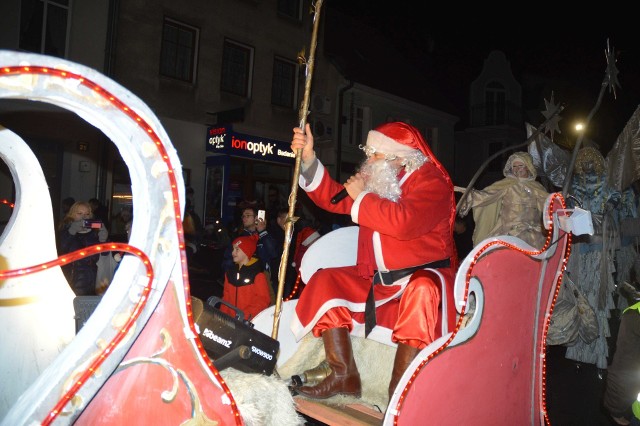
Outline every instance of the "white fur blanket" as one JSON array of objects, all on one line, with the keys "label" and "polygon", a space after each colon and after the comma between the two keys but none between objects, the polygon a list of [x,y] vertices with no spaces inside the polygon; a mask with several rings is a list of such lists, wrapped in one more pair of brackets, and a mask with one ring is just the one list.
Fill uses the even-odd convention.
[{"label": "white fur blanket", "polygon": [[[395,355],[395,348],[368,339],[351,336],[354,355],[362,383],[362,397],[358,398],[340,395],[323,400],[328,404],[335,405],[342,405],[357,403],[369,406],[376,411],[385,412],[388,404],[388,387]],[[313,337],[310,333],[302,339],[298,349],[291,358],[284,363],[278,370],[281,377],[285,380],[296,374],[300,374],[309,369],[316,367],[325,357],[324,347],[322,339]]]},{"label": "white fur blanket", "polygon": [[[305,424],[305,419],[296,412],[294,401],[287,387],[291,377],[317,366],[325,357],[323,341],[308,334],[301,342],[296,352],[271,376],[244,373],[232,368],[225,369],[221,373],[233,395],[246,426],[265,426],[269,425],[296,426]],[[368,406],[372,409],[384,413],[388,404],[388,389],[395,353],[395,348],[362,338],[352,337],[354,356],[362,382],[362,397],[335,396],[322,401],[331,405],[343,405],[357,403]]]},{"label": "white fur blanket", "polygon": [[305,419],[296,412],[294,402],[286,382],[279,379],[276,375],[266,376],[262,374],[248,374],[232,368],[227,368],[220,372],[231,392],[246,426],[269,426],[273,425],[292,426],[305,425]]}]

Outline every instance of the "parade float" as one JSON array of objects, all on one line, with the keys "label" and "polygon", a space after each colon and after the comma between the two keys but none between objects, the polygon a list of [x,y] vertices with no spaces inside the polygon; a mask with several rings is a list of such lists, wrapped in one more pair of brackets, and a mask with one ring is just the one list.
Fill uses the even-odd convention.
[{"label": "parade float", "polygon": [[[461,262],[455,281],[456,326],[449,330],[444,320],[438,339],[422,350],[407,369],[389,401],[386,392],[394,347],[356,338],[354,346],[363,381],[363,397],[358,400],[335,398],[320,402],[292,396],[288,388],[290,377],[318,365],[323,348],[305,338],[297,343],[288,327],[296,300],[283,301],[281,283],[275,305],[262,312],[253,322],[252,330],[279,342],[273,370],[259,372],[241,371],[235,361],[255,356],[259,351],[226,359],[224,365],[207,351],[203,330],[197,320],[202,310],[190,294],[182,216],[186,200],[180,160],[160,122],[147,105],[123,87],[93,69],[55,57],[0,50],[0,98],[48,103],[75,113],[102,132],[116,145],[131,175],[134,217],[129,243],[103,243],[58,258],[51,202],[41,167],[26,143],[9,129],[0,128],[0,156],[10,169],[16,190],[13,213],[0,239],[0,315],[2,319],[0,418],[2,425],[64,424],[91,425],[160,425],[305,424],[304,415],[325,424],[549,424],[545,391],[545,339],[571,247],[571,235],[589,232],[590,218],[585,212],[567,208],[561,192],[549,195],[543,219],[549,235],[543,248],[536,249],[513,237],[490,238],[477,245]],[[109,251],[127,252],[107,292],[80,330],[75,328],[73,295],[59,267],[80,258]],[[302,275],[304,282],[322,265],[348,265],[355,261],[354,229],[344,228],[322,237],[304,255]],[[37,218],[39,228],[30,226]]]},{"label": "parade float", "polygon": [[[2,369],[3,424],[243,424],[244,420],[232,391],[203,346],[192,310],[181,217],[185,202],[179,158],[157,118],[142,101],[100,73],[80,65],[52,57],[6,51],[0,52],[0,97],[45,102],[73,111],[110,137],[130,169],[135,217],[129,244],[107,243],[57,258],[53,214],[43,173],[28,145],[8,129],[1,130],[0,156],[9,166],[17,189],[13,214],[2,237],[0,251],[3,261],[0,292],[3,322]],[[546,222],[551,232],[543,250],[536,250],[515,239],[493,239],[476,247],[462,263],[457,275],[455,293],[459,322],[453,330],[442,330],[440,338],[422,351],[405,373],[388,407],[377,416],[365,410],[366,414],[386,424],[414,422],[428,413],[434,424],[446,424],[455,411],[455,423],[493,417],[499,412],[519,424],[540,424],[545,417],[544,337],[570,245],[568,214],[560,193],[549,197]],[[127,252],[107,292],[83,328],[75,335],[72,295],[59,266],[81,257],[110,250]],[[280,349],[275,375],[295,355],[297,344],[288,333],[287,319],[296,301],[282,303],[279,325]],[[260,314],[254,328],[271,336],[275,307]],[[277,391],[284,387],[289,374],[281,374],[271,382]],[[465,315],[469,294],[475,294],[476,306],[473,315]],[[305,255],[312,258],[324,244],[321,238]],[[253,396],[273,403],[275,390]],[[30,226],[36,213],[41,227]],[[340,260],[347,263],[354,258],[345,254]],[[291,405],[310,406],[297,399]],[[30,242],[37,238],[40,243],[35,248]]]}]

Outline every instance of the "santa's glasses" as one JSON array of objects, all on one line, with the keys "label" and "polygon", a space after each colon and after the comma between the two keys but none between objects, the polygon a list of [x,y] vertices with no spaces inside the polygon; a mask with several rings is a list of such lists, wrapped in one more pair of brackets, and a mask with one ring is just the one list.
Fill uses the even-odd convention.
[{"label": "santa's glasses", "polygon": [[368,159],[369,158],[373,157],[376,153],[383,155],[385,161],[392,161],[398,158],[398,156],[393,154],[388,154],[377,151],[374,147],[368,145],[362,146],[364,145],[360,144],[359,149],[363,150]]}]

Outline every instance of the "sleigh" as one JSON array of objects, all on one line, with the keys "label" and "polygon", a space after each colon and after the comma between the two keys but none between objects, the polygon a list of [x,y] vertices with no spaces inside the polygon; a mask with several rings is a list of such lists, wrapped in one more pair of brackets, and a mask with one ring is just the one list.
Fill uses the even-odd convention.
[{"label": "sleigh", "polygon": [[[0,98],[47,102],[74,112],[99,129],[116,144],[131,173],[134,217],[129,244],[102,244],[58,259],[48,188],[38,162],[24,141],[7,129],[0,128],[0,156],[9,167],[17,190],[14,212],[0,240],[0,314],[2,320],[0,378],[2,382],[0,413],[1,425],[62,424],[218,425],[245,424],[302,424],[300,413],[328,424],[548,424],[545,402],[545,337],[570,245],[571,215],[559,193],[550,195],[545,215],[550,237],[540,251],[515,238],[494,238],[483,241],[462,262],[455,280],[456,327],[442,329],[439,338],[420,352],[401,379],[390,401],[385,401],[388,378],[394,347],[364,340],[353,342],[365,389],[374,370],[386,371],[382,387],[385,400],[375,405],[366,400],[319,403],[291,397],[287,388],[287,366],[304,350],[322,352],[306,339],[296,342],[287,328],[296,301],[283,302],[278,337],[280,348],[276,375],[246,374],[229,369],[218,372],[199,338],[190,294],[181,216],[185,200],[179,159],[159,121],[143,102],[114,82],[94,70],[58,58],[0,50]],[[87,255],[117,250],[127,252],[110,287],[93,313],[76,335],[73,313],[73,296],[59,266]],[[264,311],[254,320],[256,331],[272,335],[274,307]],[[362,355],[373,354],[373,367],[368,367]],[[314,247],[322,247],[324,236],[304,256],[314,256]],[[475,310],[469,313],[470,299],[474,298]]]},{"label": "sleigh", "polygon": [[[420,423],[436,425],[476,423],[481,419],[488,424],[541,424],[548,421],[545,402],[545,337],[569,247],[570,211],[565,209],[561,194],[552,194],[548,199],[546,211],[549,236],[543,249],[538,251],[515,237],[490,238],[475,247],[463,261],[456,276],[454,295],[458,321],[453,330],[447,330],[445,320],[439,338],[421,351],[406,371],[387,406],[386,386],[393,363],[394,348],[389,349],[380,344],[367,344],[354,338],[354,352],[363,382],[363,403],[339,396],[325,403],[297,398],[298,408],[307,415],[329,424],[342,424],[361,421],[365,424],[415,424]],[[290,360],[306,341],[296,342],[288,329],[289,317],[297,302],[292,301],[285,304],[280,337],[283,348],[278,363],[282,373],[291,373]],[[353,232],[345,228],[335,238],[341,248],[337,256],[331,256],[327,266],[346,266],[356,259],[348,254],[355,249],[357,228],[353,226]],[[306,255],[321,256],[335,246],[329,233],[312,246]],[[257,326],[266,328],[273,323],[273,308],[256,319]],[[294,362],[296,370],[313,367],[318,360],[305,351],[303,359],[312,359],[306,363]],[[376,370],[375,374],[361,368],[363,364]],[[474,311],[469,313],[470,300],[474,300]],[[367,380],[375,384],[367,388]],[[560,219],[565,230],[559,226]]]}]

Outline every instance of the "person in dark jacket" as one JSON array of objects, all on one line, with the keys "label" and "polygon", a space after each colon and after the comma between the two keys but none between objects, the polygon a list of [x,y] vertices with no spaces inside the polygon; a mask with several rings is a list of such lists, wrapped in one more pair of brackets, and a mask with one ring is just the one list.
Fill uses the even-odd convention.
[{"label": "person in dark jacket", "polygon": [[[261,264],[258,259],[254,257],[258,236],[254,235],[239,237],[232,242],[232,255],[234,263],[234,267],[225,273],[225,278],[223,294],[223,301],[229,303],[242,310],[246,319],[251,320],[259,313],[271,304],[269,285]],[[232,316],[236,313],[222,304],[220,310]]]},{"label": "person in dark jacket", "polygon": [[[93,218],[91,206],[86,202],[76,202],[71,207],[69,211],[63,219],[58,232],[60,250],[62,255],[106,241],[109,233],[102,222],[99,228],[85,225],[85,221]],[[93,255],[72,262],[63,268],[72,289],[77,296],[84,295],[96,295],[97,263],[100,255]]]}]

